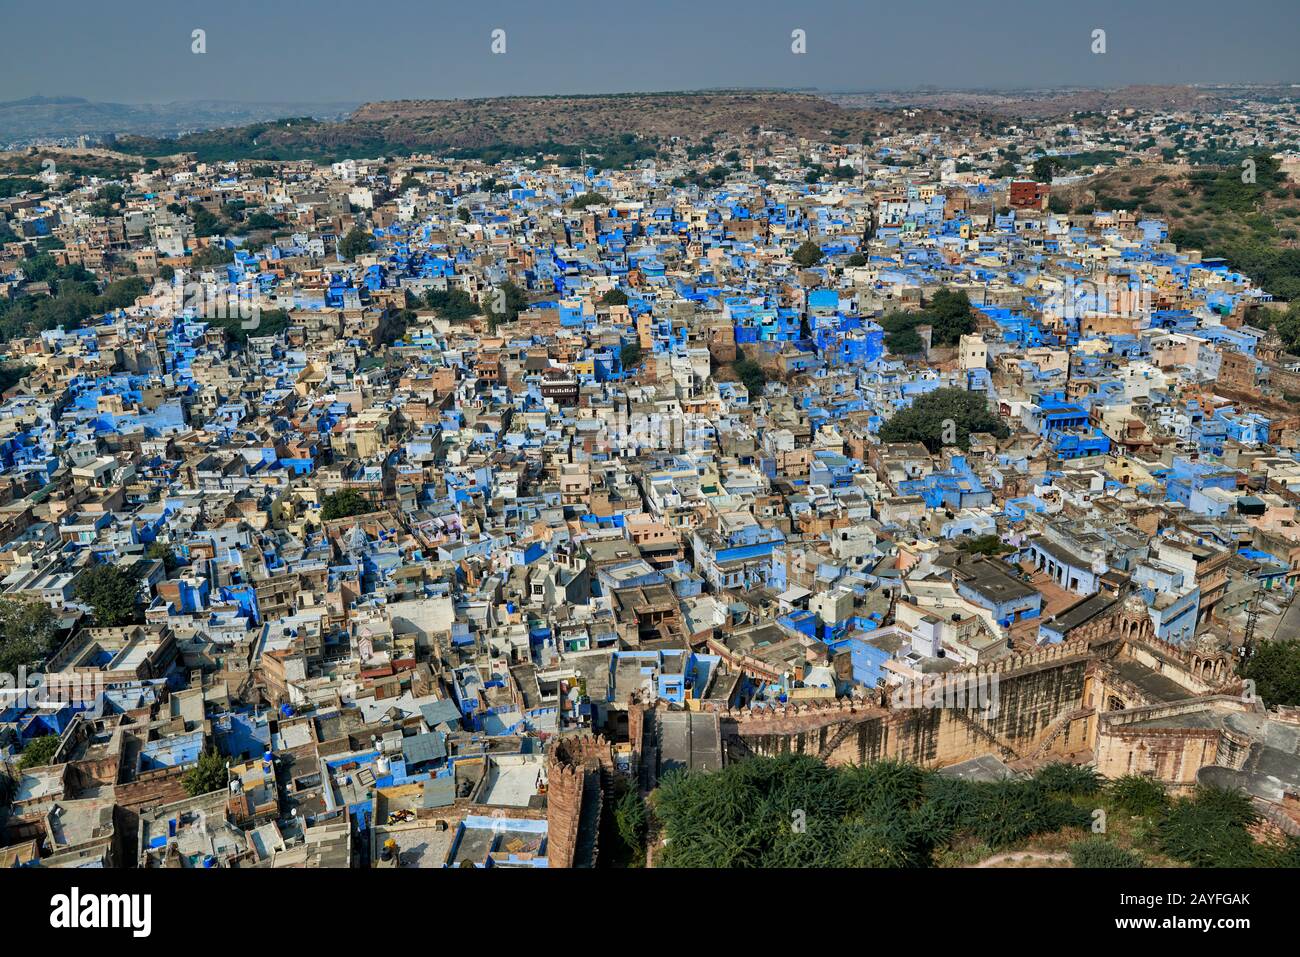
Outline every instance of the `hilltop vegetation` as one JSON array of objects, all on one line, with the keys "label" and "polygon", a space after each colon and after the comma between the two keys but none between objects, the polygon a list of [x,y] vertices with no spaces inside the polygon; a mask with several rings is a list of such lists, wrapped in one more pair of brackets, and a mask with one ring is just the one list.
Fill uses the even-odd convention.
[{"label": "hilltop vegetation", "polygon": [[1300,841],[1293,838],[1276,844],[1256,844],[1248,829],[1257,819],[1249,798],[1238,792],[1203,786],[1189,796],[1171,799],[1157,782],[1131,776],[1104,783],[1091,768],[1062,764],[1047,765],[1030,777],[981,783],[949,777],[905,763],[885,761],[859,766],[829,767],[807,755],[748,758],[713,772],[670,772],[650,801],[667,841],[656,857],[657,867],[917,867],[973,864],[998,852],[1035,847],[1068,852],[1077,867],[1127,867],[1169,864],[1232,867],[1293,867],[1300,862]]},{"label": "hilltop vegetation", "polygon": [[[1287,181],[1270,155],[1221,155],[1213,165],[1194,167],[1163,165],[1117,168],[1053,193],[1055,206],[1079,213],[1101,210],[1131,210],[1146,216],[1164,219],[1170,226],[1169,239],[1181,248],[1201,249],[1206,257],[1219,257],[1249,276],[1262,288],[1282,300],[1300,299],[1300,185]],[[1243,160],[1254,161],[1254,182],[1243,181]]]},{"label": "hilltop vegetation", "polygon": [[673,136],[697,141],[721,133],[755,133],[764,128],[812,137],[834,129],[845,142],[859,142],[865,133],[887,127],[919,128],[932,118],[921,112],[914,116],[844,108],[809,93],[753,92],[663,93],[586,96],[519,97],[461,100],[408,100],[365,104],[344,121],[322,122],[306,116],[169,138],[120,137],[117,149],[147,157],[190,152],[203,161],[261,158],[270,160],[313,159],[323,161],[435,150],[454,158],[477,158],[487,162],[539,153],[558,156],[563,165],[579,165],[583,160],[611,169],[654,155]]}]

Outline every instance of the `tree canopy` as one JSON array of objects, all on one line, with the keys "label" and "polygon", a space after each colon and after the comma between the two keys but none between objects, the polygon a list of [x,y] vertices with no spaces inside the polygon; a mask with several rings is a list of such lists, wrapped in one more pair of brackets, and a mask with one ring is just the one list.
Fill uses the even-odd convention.
[{"label": "tree canopy", "polygon": [[51,734],[30,739],[26,744],[17,763],[17,770],[22,771],[30,768],[43,766],[49,764],[58,748],[60,741],[59,735]]},{"label": "tree canopy", "polygon": [[58,621],[52,609],[46,603],[31,601],[0,600],[0,672],[14,674],[22,667],[32,667],[53,651],[58,633]]},{"label": "tree canopy", "polygon": [[751,399],[756,398],[762,395],[767,381],[767,374],[760,364],[746,357],[742,353],[733,365],[733,369],[735,373],[750,394]]},{"label": "tree canopy", "polygon": [[802,267],[808,268],[817,264],[824,258],[824,254],[818,245],[810,240],[801,244],[792,255],[793,262]]},{"label": "tree canopy", "polygon": [[917,326],[927,325],[931,327],[931,343],[936,346],[957,344],[961,336],[975,331],[976,324],[969,298],[964,291],[954,292],[941,288],[932,298],[922,312],[894,312],[887,315],[880,322],[886,334],[885,341],[890,352],[900,355],[909,355],[923,351],[923,341],[916,331]]},{"label": "tree canopy", "polygon": [[463,321],[481,313],[481,308],[466,291],[458,289],[450,290],[429,290],[425,295],[425,302],[428,307],[435,310],[440,318],[449,321]]},{"label": "tree canopy", "polygon": [[323,520],[328,521],[367,513],[374,510],[372,503],[363,495],[355,489],[346,488],[339,491],[325,496],[322,503],[321,515]]},{"label": "tree canopy", "polygon": [[1295,706],[1300,705],[1300,639],[1260,642],[1251,658],[1247,659],[1241,672],[1241,677],[1255,681],[1255,692],[1270,708],[1278,705]]},{"label": "tree canopy", "polygon": [[108,563],[101,563],[85,569],[77,579],[75,591],[78,598],[91,606],[96,624],[102,627],[116,627],[139,620],[140,576],[136,568]]},{"label": "tree canopy", "polygon": [[642,357],[642,351],[639,343],[631,342],[623,345],[620,351],[620,364],[623,369],[630,369],[635,367],[640,364]]},{"label": "tree canopy", "polygon": [[359,227],[354,227],[338,242],[338,253],[345,259],[351,260],[371,250],[372,238],[370,234]]},{"label": "tree canopy", "polygon": [[[930,392],[915,399],[910,407],[900,411],[882,425],[878,435],[883,442],[920,442],[933,453],[945,445],[952,444],[964,449],[969,449],[971,432],[988,432],[1000,438],[1008,436],[1010,431],[1006,424],[989,409],[983,395],[955,388],[944,388]],[[952,443],[946,442],[944,438],[952,438]]]},{"label": "tree canopy", "polygon": [[1056,172],[1064,168],[1064,164],[1057,158],[1052,156],[1042,156],[1035,160],[1032,166],[1032,174],[1035,181],[1050,183]]},{"label": "tree canopy", "polygon": [[225,758],[213,751],[201,754],[196,765],[184,774],[182,782],[187,793],[192,797],[223,789],[228,785],[228,774]]},{"label": "tree canopy", "polygon": [[[972,863],[1004,850],[1061,842],[1061,838],[1043,839],[1061,832],[1075,867],[1130,868],[1152,861],[1214,867],[1293,867],[1300,863],[1300,839],[1257,844],[1248,829],[1257,819],[1249,797],[1241,792],[1201,786],[1190,795],[1170,800],[1160,782],[1132,776],[1104,782],[1092,768],[1061,763],[1046,764],[1032,775],[987,782],[971,781],[891,760],[862,765],[829,767],[809,755],[786,754],[776,758],[750,757],[713,772],[674,771],[665,775],[650,801],[667,841],[655,860],[658,867],[905,867]],[[638,833],[635,808],[628,806],[621,822],[630,836]],[[1092,832],[1099,813],[1112,824],[1104,837]]]},{"label": "tree canopy", "polygon": [[488,313],[493,322],[502,321],[512,322],[516,320],[521,312],[528,308],[528,302],[526,292],[510,280],[506,280],[493,290],[489,291],[489,304]]}]

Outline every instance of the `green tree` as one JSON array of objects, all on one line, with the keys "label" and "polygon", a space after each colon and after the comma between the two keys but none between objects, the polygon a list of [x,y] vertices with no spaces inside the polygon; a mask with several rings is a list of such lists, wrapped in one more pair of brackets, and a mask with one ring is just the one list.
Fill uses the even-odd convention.
[{"label": "green tree", "polygon": [[1090,796],[1099,792],[1103,783],[1095,769],[1087,766],[1070,764],[1062,762],[1053,762],[1042,767],[1034,775],[1034,780],[1050,793],[1065,796]]},{"label": "green tree", "polygon": [[624,344],[620,351],[620,365],[624,370],[634,368],[640,364],[642,357],[642,351],[639,343],[634,342]]},{"label": "green tree", "polygon": [[495,321],[515,321],[521,312],[528,308],[528,301],[525,292],[512,281],[508,280],[499,285],[494,292],[490,293],[492,297],[488,311]]},{"label": "green tree", "polygon": [[1035,160],[1032,166],[1032,174],[1035,181],[1050,183],[1056,172],[1064,167],[1057,157],[1049,156],[1042,156]]},{"label": "green tree", "polygon": [[7,392],[34,370],[31,365],[6,363],[0,366],[0,394]]},{"label": "green tree", "polygon": [[245,223],[247,230],[274,230],[283,228],[284,224],[274,216],[268,213],[259,210],[249,215]]},{"label": "green tree", "polygon": [[975,322],[968,296],[964,291],[954,292],[947,289],[940,289],[932,298],[924,313],[933,329],[933,340],[934,344],[952,345],[957,343],[962,335],[974,332]]},{"label": "green tree", "polygon": [[59,747],[60,739],[58,735],[51,734],[31,739],[26,744],[17,763],[17,770],[21,772],[30,768],[44,766],[50,763]]},{"label": "green tree", "polygon": [[1011,552],[1015,550],[1012,546],[1004,543],[996,533],[980,536],[963,538],[957,545],[958,549],[973,555],[988,555],[995,556]]},{"label": "green tree", "polygon": [[584,209],[592,205],[608,205],[610,202],[609,198],[598,192],[588,192],[580,195],[573,200],[572,208],[576,210]]},{"label": "green tree", "polygon": [[351,260],[371,250],[372,238],[370,234],[359,227],[353,227],[338,243],[338,254],[346,260]]},{"label": "green tree", "polygon": [[762,395],[768,378],[762,366],[741,353],[732,368],[750,395],[751,399],[755,399]]},{"label": "green tree", "polygon": [[255,328],[249,329],[244,327],[244,320],[237,315],[213,316],[204,314],[203,319],[215,327],[223,329],[228,340],[239,346],[243,346],[250,335],[262,337],[277,335],[285,330],[289,324],[289,316],[287,311],[280,309],[271,309],[261,311]]},{"label": "green tree", "polygon": [[793,262],[803,268],[809,268],[821,262],[825,256],[819,246],[811,240],[807,240],[800,245],[792,255]]},{"label": "green tree", "polygon": [[228,772],[225,759],[213,750],[201,754],[196,765],[187,771],[183,777],[182,782],[187,794],[193,797],[225,789],[228,783]]},{"label": "green tree", "polygon": [[893,312],[883,317],[880,323],[885,332],[884,341],[889,352],[894,355],[907,356],[923,352],[925,348],[924,340],[915,329],[924,322],[920,315],[900,312]]},{"label": "green tree", "polygon": [[954,388],[945,388],[932,391],[915,399],[911,406],[898,412],[881,426],[879,435],[882,442],[921,442],[933,453],[950,443],[964,449],[969,449],[969,437],[972,432],[986,432],[1000,438],[1008,436],[1010,431],[1000,418],[990,411],[985,400],[980,394]]},{"label": "green tree", "polygon": [[1255,682],[1255,692],[1267,706],[1274,707],[1279,705],[1292,706],[1300,705],[1300,639],[1288,639],[1279,641],[1269,641],[1258,644],[1253,655],[1246,661],[1240,676]]},{"label": "green tree", "polygon": [[111,563],[102,563],[91,566],[83,571],[77,580],[75,591],[78,598],[92,607],[96,625],[103,627],[115,627],[138,621],[140,590],[140,574],[132,567],[126,567]]},{"label": "green tree", "polygon": [[1287,311],[1273,320],[1272,326],[1282,340],[1287,351],[1294,354],[1300,349],[1300,302],[1292,304]]},{"label": "green tree", "polygon": [[435,310],[441,319],[457,322],[466,320],[481,313],[481,309],[468,293],[460,289],[450,290],[428,290],[425,295],[425,302],[428,308]]},{"label": "green tree", "polygon": [[351,488],[346,488],[339,491],[325,496],[322,503],[321,517],[325,521],[329,521],[368,513],[374,510],[374,506],[366,497],[356,490]]},{"label": "green tree", "polygon": [[214,244],[208,246],[191,256],[191,265],[195,268],[201,269],[205,267],[229,264],[234,261],[234,251],[221,244]]},{"label": "green tree", "polygon": [[0,181],[0,199],[6,199],[27,192],[39,193],[45,190],[44,184],[37,180],[23,177],[2,177]]},{"label": "green tree", "polygon": [[619,289],[615,288],[607,291],[601,298],[600,303],[607,305],[626,305],[629,300],[627,294]]},{"label": "green tree", "polygon": [[164,564],[165,570],[169,574],[179,566],[180,562],[169,544],[160,540],[154,540],[145,551],[145,557],[154,560],[161,560]]},{"label": "green tree", "polygon": [[190,212],[194,225],[195,236],[202,238],[221,235],[228,231],[228,224],[224,223],[221,219],[199,204],[195,204],[190,207]]},{"label": "green tree", "polygon": [[417,320],[416,313],[408,309],[388,311],[381,325],[379,340],[382,345],[392,345],[406,335],[407,331]]},{"label": "green tree", "polygon": [[654,796],[654,811],[668,840],[656,864],[667,867],[917,867],[930,865],[934,849],[977,840],[998,849],[1039,834],[1088,824],[1091,812],[1051,793],[1038,781],[1020,780],[980,783],[952,778],[895,760],[832,768],[808,755],[786,754],[775,758],[751,757],[713,772],[673,771],[664,776]]}]

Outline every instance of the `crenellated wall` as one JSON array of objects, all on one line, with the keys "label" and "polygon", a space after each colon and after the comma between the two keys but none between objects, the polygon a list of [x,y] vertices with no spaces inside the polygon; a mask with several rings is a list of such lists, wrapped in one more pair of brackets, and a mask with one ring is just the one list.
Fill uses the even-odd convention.
[{"label": "crenellated wall", "polygon": [[563,868],[593,865],[596,849],[592,848],[592,861],[575,861],[585,814],[595,816],[591,826],[598,826],[604,803],[604,792],[614,768],[613,752],[610,742],[600,735],[581,734],[554,739],[547,754],[547,816],[548,824],[547,855],[550,868]]}]

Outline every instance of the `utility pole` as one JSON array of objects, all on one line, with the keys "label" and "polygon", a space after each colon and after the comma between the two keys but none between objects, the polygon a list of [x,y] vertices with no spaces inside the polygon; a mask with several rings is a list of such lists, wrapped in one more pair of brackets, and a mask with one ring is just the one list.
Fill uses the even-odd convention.
[{"label": "utility pole", "polygon": [[1255,648],[1255,634],[1259,611],[1259,605],[1262,597],[1263,587],[1262,581],[1257,581],[1248,606],[1247,620],[1243,642],[1240,652],[1243,659],[1247,659],[1253,656]]}]

